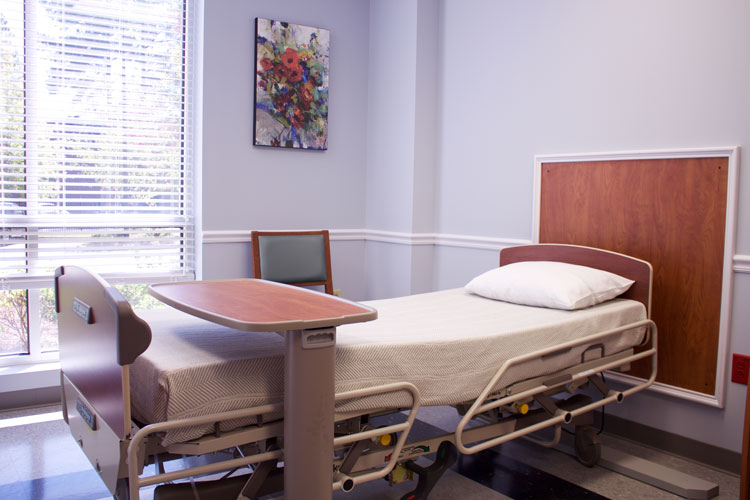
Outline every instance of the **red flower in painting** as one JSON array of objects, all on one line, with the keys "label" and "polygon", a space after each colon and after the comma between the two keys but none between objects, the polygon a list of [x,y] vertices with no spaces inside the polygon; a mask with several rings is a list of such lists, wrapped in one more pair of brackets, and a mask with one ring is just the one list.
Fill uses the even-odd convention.
[{"label": "red flower in painting", "polygon": [[293,116],[291,117],[291,121],[294,126],[295,127],[299,129],[302,128],[304,123],[305,119],[303,112],[299,108],[295,108]]},{"label": "red flower in painting", "polygon": [[279,64],[275,64],[273,68],[274,74],[280,81],[283,78],[288,77],[289,72],[287,67],[283,65]]},{"label": "red flower in painting", "polygon": [[298,93],[300,101],[300,106],[305,110],[309,110],[313,99],[313,95],[311,90],[309,84],[300,88]]},{"label": "red flower in painting", "polygon": [[288,72],[288,81],[294,83],[300,81],[302,78],[302,69],[299,65],[295,65],[287,68]]},{"label": "red flower in painting", "polygon": [[297,51],[291,48],[287,48],[281,57],[282,63],[287,67],[291,68],[298,65],[299,61],[299,56]]},{"label": "red flower in painting", "polygon": [[263,69],[263,70],[267,71],[273,68],[273,63],[271,59],[267,57],[263,57],[260,61],[260,64]]},{"label": "red flower in painting", "polygon": [[290,99],[290,95],[287,93],[279,93],[274,99],[274,104],[275,108],[279,110],[283,110]]}]

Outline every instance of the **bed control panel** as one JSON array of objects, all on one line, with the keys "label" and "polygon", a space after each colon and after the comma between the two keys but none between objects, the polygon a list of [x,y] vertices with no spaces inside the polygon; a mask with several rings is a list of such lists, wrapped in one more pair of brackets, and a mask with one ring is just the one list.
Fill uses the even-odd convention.
[{"label": "bed control panel", "polygon": [[92,431],[97,430],[96,423],[96,416],[86,405],[79,397],[76,403],[76,409],[78,413],[82,419]]},{"label": "bed control panel", "polygon": [[311,329],[302,331],[302,349],[313,349],[327,347],[335,345],[336,335],[336,330],[333,326],[332,328],[325,328]]},{"label": "bed control panel", "polygon": [[87,324],[92,324],[91,306],[86,303],[78,298],[79,297],[74,297],[72,305],[72,310],[75,315],[79,317]]}]

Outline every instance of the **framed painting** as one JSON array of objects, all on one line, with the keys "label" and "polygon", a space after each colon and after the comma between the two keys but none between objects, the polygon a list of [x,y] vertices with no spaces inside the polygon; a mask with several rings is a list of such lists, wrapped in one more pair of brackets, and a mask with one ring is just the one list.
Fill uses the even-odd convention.
[{"label": "framed painting", "polygon": [[327,150],[328,122],[328,84],[330,35],[329,30],[261,18],[256,18],[256,61],[253,143],[257,146],[323,150]]}]

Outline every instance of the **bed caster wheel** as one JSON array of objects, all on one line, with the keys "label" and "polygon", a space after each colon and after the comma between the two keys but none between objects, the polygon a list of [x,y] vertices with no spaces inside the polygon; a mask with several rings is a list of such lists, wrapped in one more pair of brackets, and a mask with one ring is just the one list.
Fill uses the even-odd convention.
[{"label": "bed caster wheel", "polygon": [[601,454],[601,441],[595,430],[591,427],[587,426],[581,426],[575,428],[575,448],[576,456],[579,462],[588,467],[593,467],[599,461]]},{"label": "bed caster wheel", "polygon": [[445,441],[440,444],[436,453],[435,461],[430,465],[426,467],[421,466],[412,461],[406,462],[405,466],[418,475],[418,483],[416,489],[402,496],[400,500],[426,500],[429,494],[437,482],[442,476],[444,472],[456,462],[458,456],[458,452],[454,444],[449,441]]}]

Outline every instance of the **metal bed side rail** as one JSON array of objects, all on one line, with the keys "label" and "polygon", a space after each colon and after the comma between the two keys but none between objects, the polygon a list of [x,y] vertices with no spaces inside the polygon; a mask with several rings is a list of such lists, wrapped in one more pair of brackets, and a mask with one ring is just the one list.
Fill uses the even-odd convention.
[{"label": "metal bed side rail", "polygon": [[[657,326],[650,318],[640,321],[533,352],[518,356],[505,361],[494,375],[457,425],[455,432],[455,443],[461,453],[472,454],[556,424],[569,423],[573,417],[593,410],[614,401],[621,402],[623,398],[646,388],[655,381],[657,369]],[[507,405],[519,400],[525,399],[557,387],[586,378],[599,373],[649,356],[652,358],[651,375],[645,382],[623,391],[611,391],[602,399],[572,411],[558,410],[553,416],[544,421],[511,433],[470,446],[465,446],[463,442],[463,434],[467,425],[475,416],[492,409]],[[604,364],[593,369],[588,369],[549,385],[542,384],[537,387],[485,403],[509,368],[518,364],[592,342],[633,329],[647,326],[644,339],[638,346],[643,346],[650,342],[652,347],[644,351]]]},{"label": "metal bed side rail", "polygon": [[[138,474],[138,451],[148,435],[174,429],[283,411],[283,405],[279,403],[203,416],[155,423],[145,426],[133,435],[127,448],[128,475],[130,490],[130,500],[138,500],[140,487],[211,473],[275,459],[283,459],[283,450],[273,450],[252,455],[150,476],[143,478]],[[339,401],[401,391],[408,391],[412,397],[412,405],[406,422],[334,438],[334,447],[341,447],[354,442],[396,432],[401,432],[392,458],[384,468],[354,477],[338,473],[332,486],[332,490],[343,489],[347,491],[357,484],[385,476],[395,467],[400,452],[416,417],[421,401],[418,389],[411,383],[401,382],[340,393],[335,396],[335,401]]]},{"label": "metal bed side rail", "polygon": [[354,390],[336,394],[335,398],[336,402],[379,394],[402,391],[408,391],[412,397],[412,403],[407,420],[405,422],[368,430],[334,438],[334,447],[339,447],[356,442],[396,432],[401,432],[391,455],[387,462],[386,466],[373,471],[355,475],[344,474],[337,470],[334,475],[333,492],[339,489],[350,491],[355,485],[384,477],[392,471],[399,461],[399,456],[413,424],[421,404],[420,394],[416,386],[407,382],[399,382],[376,387]]},{"label": "metal bed side rail", "polygon": [[276,450],[224,461],[141,478],[138,473],[138,451],[143,442],[148,435],[173,429],[217,422],[227,420],[242,418],[283,411],[283,404],[270,404],[257,407],[203,416],[160,422],[145,426],[133,435],[127,450],[129,488],[130,486],[130,500],[139,500],[139,491],[141,487],[203,474],[207,474],[273,459],[281,459],[283,455],[282,450]]}]

